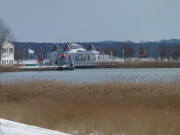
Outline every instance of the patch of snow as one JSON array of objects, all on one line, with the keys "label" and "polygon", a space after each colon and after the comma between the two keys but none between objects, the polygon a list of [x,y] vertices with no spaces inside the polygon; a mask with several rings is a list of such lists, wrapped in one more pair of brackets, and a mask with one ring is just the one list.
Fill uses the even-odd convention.
[{"label": "patch of snow", "polygon": [[0,119],[0,135],[70,135],[68,134],[62,133],[57,131],[49,130],[44,128],[40,128],[35,126],[31,126],[24,124],[19,123],[10,121],[8,120]]},{"label": "patch of snow", "polygon": [[78,44],[72,43],[71,45],[70,43],[70,48],[73,49],[79,49],[84,47]]}]

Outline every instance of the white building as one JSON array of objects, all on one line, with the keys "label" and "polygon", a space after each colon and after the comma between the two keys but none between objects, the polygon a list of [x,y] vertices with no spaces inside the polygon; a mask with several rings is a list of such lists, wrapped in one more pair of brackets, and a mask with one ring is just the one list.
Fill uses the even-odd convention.
[{"label": "white building", "polygon": [[53,49],[51,53],[48,53],[48,59],[49,59],[51,64],[53,64],[53,65],[58,63],[61,64],[71,64],[69,63],[74,62],[75,65],[84,65],[91,64],[95,62],[98,62],[98,56],[99,52],[95,50],[94,46],[91,43],[87,49],[83,48],[84,47],[78,44],[73,43],[71,44],[66,44],[66,45],[63,50],[62,48],[60,51],[60,49],[56,44]]},{"label": "white building", "polygon": [[65,44],[67,45],[63,48],[65,49],[60,49],[56,44],[52,50],[52,52],[47,54],[47,58],[49,59],[49,63],[51,63],[51,65],[62,64],[71,64],[73,62],[75,66],[85,66],[95,64],[97,62],[104,62],[111,61],[113,57],[112,55],[104,54],[100,54],[100,52],[96,51],[96,50],[92,44],[91,43],[87,49],[86,49],[82,46],[78,44],[73,43],[71,44]]},{"label": "white building", "polygon": [[7,40],[2,44],[0,46],[0,65],[5,66],[7,65],[8,66],[14,65],[14,44],[11,42]]}]

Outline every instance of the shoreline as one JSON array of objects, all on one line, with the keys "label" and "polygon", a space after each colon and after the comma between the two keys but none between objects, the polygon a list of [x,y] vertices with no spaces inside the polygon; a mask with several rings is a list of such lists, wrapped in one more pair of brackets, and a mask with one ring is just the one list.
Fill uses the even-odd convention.
[{"label": "shoreline", "polygon": [[[180,68],[180,62],[178,61],[169,61],[163,62],[165,61],[160,61],[156,62],[156,61],[151,62],[147,61],[127,61],[123,62],[101,62],[94,65],[87,65],[79,66],[75,66],[75,69],[83,69],[100,68]],[[61,69],[61,67],[59,66],[26,66],[22,67],[14,66],[0,66],[0,73],[3,72],[14,72],[31,71],[45,71],[62,70],[73,70],[71,69]]]}]

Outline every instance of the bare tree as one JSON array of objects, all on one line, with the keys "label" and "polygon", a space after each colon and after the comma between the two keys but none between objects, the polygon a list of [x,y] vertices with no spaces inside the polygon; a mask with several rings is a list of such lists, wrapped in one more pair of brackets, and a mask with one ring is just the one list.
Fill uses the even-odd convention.
[{"label": "bare tree", "polygon": [[110,50],[113,54],[113,56],[117,56],[118,54],[117,55],[117,50],[114,48],[110,48]]},{"label": "bare tree", "polygon": [[138,54],[141,55],[148,55],[149,51],[149,48],[147,47],[139,46],[138,49]]},{"label": "bare tree", "polygon": [[0,18],[0,44],[2,44],[5,40],[14,41],[15,39],[14,34],[10,28],[3,20],[3,19]]},{"label": "bare tree", "polygon": [[23,51],[19,50],[15,50],[14,55],[15,61],[16,59],[18,66],[19,64],[19,60],[22,60],[23,58]]},{"label": "bare tree", "polygon": [[103,46],[103,47],[100,48],[101,53],[108,54],[110,53],[109,48]]},{"label": "bare tree", "polygon": [[16,49],[14,54],[15,60],[18,60],[16,61],[21,60],[23,59],[23,51],[17,50]]},{"label": "bare tree", "polygon": [[124,59],[126,59],[133,56],[134,52],[134,50],[132,46],[125,44],[123,45],[122,45],[120,49],[123,54]]},{"label": "bare tree", "polygon": [[112,48],[102,47],[101,49],[101,53],[102,52],[105,54],[111,54],[112,51],[113,55],[113,56],[117,56],[117,52],[115,48],[111,47]]},{"label": "bare tree", "polygon": [[180,45],[175,45],[174,47],[173,45],[171,52],[172,50],[172,54],[173,60],[178,60],[180,56]]},{"label": "bare tree", "polygon": [[167,54],[167,50],[166,46],[162,45],[158,45],[160,46],[157,46],[156,50],[158,55],[160,56],[161,61],[164,59]]},{"label": "bare tree", "polygon": [[15,39],[14,34],[11,30],[9,26],[3,21],[4,20],[0,18],[0,57],[1,55],[1,49],[2,51],[1,45],[5,40],[14,41]]}]

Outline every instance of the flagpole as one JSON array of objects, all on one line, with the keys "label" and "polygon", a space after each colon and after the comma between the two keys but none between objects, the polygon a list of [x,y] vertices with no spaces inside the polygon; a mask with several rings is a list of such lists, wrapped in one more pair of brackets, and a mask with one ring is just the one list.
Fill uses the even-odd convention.
[{"label": "flagpole", "polygon": [[29,60],[29,48],[28,50],[28,62]]}]

